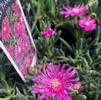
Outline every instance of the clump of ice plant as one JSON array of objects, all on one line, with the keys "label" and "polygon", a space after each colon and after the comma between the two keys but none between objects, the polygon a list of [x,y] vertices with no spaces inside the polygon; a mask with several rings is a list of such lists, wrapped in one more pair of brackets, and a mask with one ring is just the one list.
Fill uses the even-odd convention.
[{"label": "clump of ice plant", "polygon": [[74,74],[76,74],[76,70],[75,70],[71,67],[70,67],[65,70],[65,64],[61,66],[60,64],[56,66],[56,69],[55,66],[51,63],[47,66],[49,67],[44,67],[40,70],[39,71],[37,75],[38,76],[33,77],[33,81],[37,83],[33,85],[32,88],[33,88],[32,92],[33,94],[36,93],[41,93],[42,95],[38,97],[38,100],[44,100],[44,99],[55,95],[56,96],[56,100],[72,100],[71,96],[70,95],[69,91],[71,88],[80,87],[80,84],[79,83],[75,83],[79,81],[79,80],[78,76],[77,78],[74,78]]}]

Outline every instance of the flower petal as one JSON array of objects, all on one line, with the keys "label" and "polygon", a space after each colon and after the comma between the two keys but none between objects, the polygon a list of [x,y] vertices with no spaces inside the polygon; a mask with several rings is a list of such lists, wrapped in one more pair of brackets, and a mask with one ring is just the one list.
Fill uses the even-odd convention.
[{"label": "flower petal", "polygon": [[67,91],[64,90],[62,94],[64,98],[64,100],[72,100]]},{"label": "flower petal", "polygon": [[73,99],[69,96],[65,96],[64,99],[67,100],[71,100]]},{"label": "flower petal", "polygon": [[61,67],[61,71],[59,72],[63,73],[64,71],[64,67],[65,69],[66,64],[63,64]]},{"label": "flower petal", "polygon": [[38,100],[42,100],[47,97],[44,95],[41,96],[40,97],[39,95]]},{"label": "flower petal", "polygon": [[56,95],[56,100],[62,100],[62,96],[59,94]]},{"label": "flower petal", "polygon": [[75,82],[81,80],[78,78],[74,78],[76,79],[67,79],[67,82]]},{"label": "flower petal", "polygon": [[64,79],[68,79],[73,76],[76,72],[76,70],[74,70],[72,71],[66,75],[65,74]]},{"label": "flower petal", "polygon": [[51,63],[48,65],[51,72],[54,72],[54,65]]}]

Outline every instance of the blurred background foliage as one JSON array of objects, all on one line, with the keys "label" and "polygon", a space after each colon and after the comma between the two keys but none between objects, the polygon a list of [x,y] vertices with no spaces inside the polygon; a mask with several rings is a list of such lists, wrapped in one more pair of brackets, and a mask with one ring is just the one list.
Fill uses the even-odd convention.
[{"label": "blurred background foliage", "polygon": [[[47,63],[52,62],[56,64],[59,63],[65,63],[68,65],[74,66],[74,68],[78,70],[78,74],[80,78],[81,83],[81,87],[79,91],[73,91],[73,100],[101,100],[101,19],[101,1],[99,0],[57,0],[57,2],[54,1],[56,0],[21,0],[21,3],[27,19],[34,40],[36,45],[38,59],[36,64],[35,69],[29,69],[29,74],[26,78],[27,82],[23,83],[10,63],[5,55],[1,50],[0,53],[0,100],[37,100],[37,95],[32,95],[31,92],[31,86],[33,83],[31,80],[31,76],[35,74],[40,67],[47,64]],[[78,3],[82,4],[83,3],[88,5],[89,7],[89,14],[90,16],[93,12],[97,15],[93,17],[96,18],[97,22],[97,26],[95,30],[91,32],[84,32],[83,30],[77,29],[74,25],[74,19],[69,18],[65,18],[59,14],[62,5],[71,5],[80,4]],[[55,30],[56,34],[48,39],[42,37],[41,32],[46,26],[52,27]]]}]

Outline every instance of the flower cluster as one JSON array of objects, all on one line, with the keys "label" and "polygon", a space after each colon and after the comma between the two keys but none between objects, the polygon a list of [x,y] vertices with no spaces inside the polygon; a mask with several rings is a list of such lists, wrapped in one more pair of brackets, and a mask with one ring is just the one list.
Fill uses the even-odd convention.
[{"label": "flower cluster", "polygon": [[51,62],[48,66],[48,68],[43,67],[38,73],[37,76],[33,77],[33,81],[37,83],[38,84],[35,84],[31,87],[33,88],[32,92],[33,94],[36,93],[40,93],[44,94],[40,96],[39,95],[38,100],[44,100],[44,98],[49,98],[47,97],[53,96],[55,95],[57,100],[72,100],[70,96],[70,95],[69,91],[73,88],[78,87],[79,89],[80,85],[78,82],[79,80],[78,76],[77,78],[73,78],[74,74],[76,74],[76,70],[75,70],[71,67],[70,67],[65,70],[65,66],[66,68],[65,64],[61,66],[60,64],[56,66],[56,69],[55,67]]},{"label": "flower cluster", "polygon": [[62,11],[59,13],[66,16],[66,17],[71,16],[79,16],[80,18],[78,21],[78,25],[83,29],[86,31],[90,31],[95,29],[96,25],[96,20],[92,18],[89,16],[85,16],[88,12],[88,7],[87,6],[83,4],[82,5],[78,4],[80,5],[75,5],[74,7],[68,6],[62,6]]}]

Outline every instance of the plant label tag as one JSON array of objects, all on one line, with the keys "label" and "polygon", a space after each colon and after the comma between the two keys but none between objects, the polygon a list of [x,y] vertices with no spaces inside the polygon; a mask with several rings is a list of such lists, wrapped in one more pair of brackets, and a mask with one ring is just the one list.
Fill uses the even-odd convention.
[{"label": "plant label tag", "polygon": [[4,52],[14,67],[18,74],[19,74],[23,81],[25,81],[25,77],[27,74],[28,68],[34,66],[34,65],[36,61],[36,51],[34,43],[28,26],[24,13],[22,9],[21,4],[19,0],[0,0],[0,46],[1,48]]}]

